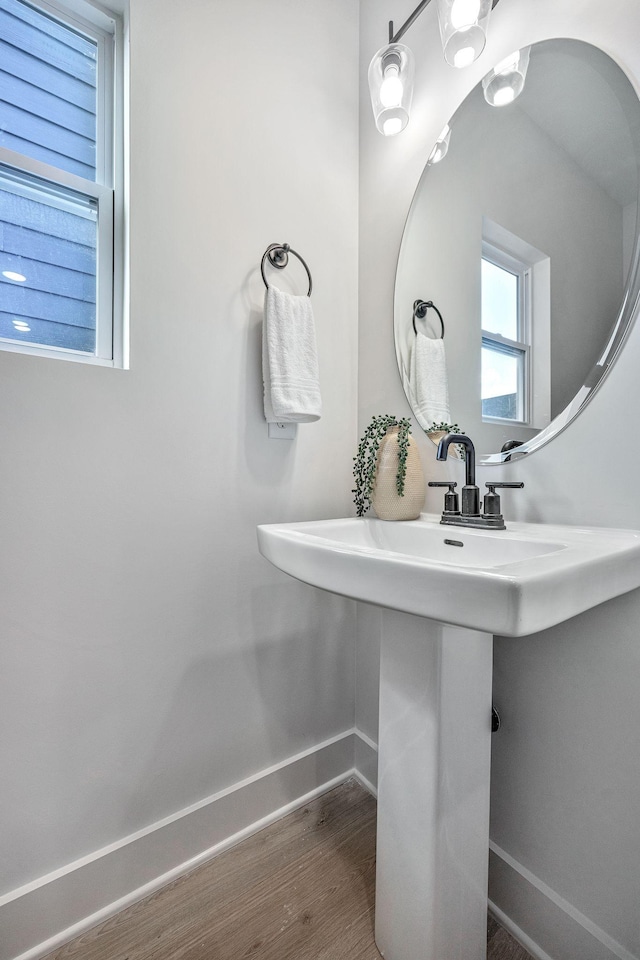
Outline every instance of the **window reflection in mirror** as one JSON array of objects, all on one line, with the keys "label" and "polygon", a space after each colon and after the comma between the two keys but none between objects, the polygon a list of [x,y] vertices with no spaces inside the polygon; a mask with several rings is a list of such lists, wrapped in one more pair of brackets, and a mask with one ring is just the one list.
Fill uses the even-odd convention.
[{"label": "window reflection in mirror", "polygon": [[529,352],[528,332],[531,324],[528,307],[531,299],[527,296],[528,269],[526,264],[487,244],[483,244],[483,256],[481,262],[481,323],[482,327],[481,390],[482,415],[484,420],[505,420],[528,424]]}]

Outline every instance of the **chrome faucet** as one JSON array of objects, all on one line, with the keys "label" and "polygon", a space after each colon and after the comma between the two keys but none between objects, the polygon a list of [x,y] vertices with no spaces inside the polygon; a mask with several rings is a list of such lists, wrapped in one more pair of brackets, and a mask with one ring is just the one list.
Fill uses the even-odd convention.
[{"label": "chrome faucet", "polygon": [[455,525],[476,527],[486,529],[505,529],[504,519],[500,511],[500,497],[495,492],[496,488],[523,488],[524,482],[495,482],[486,484],[489,491],[484,500],[484,512],[480,513],[480,493],[475,481],[475,449],[472,441],[466,434],[448,434],[440,440],[436,455],[437,460],[446,461],[451,443],[465,447],[465,485],[462,490],[461,511],[458,507],[458,495],[454,492],[457,483],[429,481],[429,487],[449,487],[448,492],[445,496],[445,508],[442,514],[441,523]]}]

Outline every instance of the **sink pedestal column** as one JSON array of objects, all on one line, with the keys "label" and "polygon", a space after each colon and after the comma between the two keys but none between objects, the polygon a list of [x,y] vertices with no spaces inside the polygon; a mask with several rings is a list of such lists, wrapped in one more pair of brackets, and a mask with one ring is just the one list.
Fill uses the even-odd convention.
[{"label": "sink pedestal column", "polygon": [[482,960],[486,955],[492,664],[493,635],[384,610],[381,657],[376,902],[376,944],[386,960]]}]

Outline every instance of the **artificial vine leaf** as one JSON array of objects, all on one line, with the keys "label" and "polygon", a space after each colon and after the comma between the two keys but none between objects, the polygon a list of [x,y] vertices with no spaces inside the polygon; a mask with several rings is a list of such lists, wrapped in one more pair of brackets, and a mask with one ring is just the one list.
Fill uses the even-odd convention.
[{"label": "artificial vine leaf", "polygon": [[353,469],[356,485],[353,491],[357,514],[360,518],[370,507],[377,466],[377,455],[380,443],[389,428],[398,426],[397,440],[398,444],[398,468],[396,476],[396,488],[399,496],[404,496],[404,489],[406,474],[406,465],[411,425],[407,418],[398,419],[394,416],[387,414],[373,417],[359,442],[358,450]]}]

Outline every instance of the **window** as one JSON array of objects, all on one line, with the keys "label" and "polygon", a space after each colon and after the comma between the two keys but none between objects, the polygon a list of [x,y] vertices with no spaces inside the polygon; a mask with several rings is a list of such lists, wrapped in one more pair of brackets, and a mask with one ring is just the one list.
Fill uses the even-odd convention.
[{"label": "window", "polygon": [[529,419],[529,365],[531,314],[529,269],[527,264],[484,241],[481,269],[482,293],[481,297],[482,331],[481,394],[483,419],[495,419],[526,423]]},{"label": "window", "polygon": [[82,0],[69,0],[69,6],[50,2],[27,3],[22,0],[0,0],[0,348],[119,366],[124,364],[122,326],[122,148],[120,95],[121,35],[119,23]]},{"label": "window", "polygon": [[482,291],[481,304],[482,326],[482,358],[481,391],[482,417],[484,421],[515,424],[540,430],[549,424],[551,409],[551,359],[550,352],[551,312],[551,260],[547,254],[483,215],[482,222]]}]

